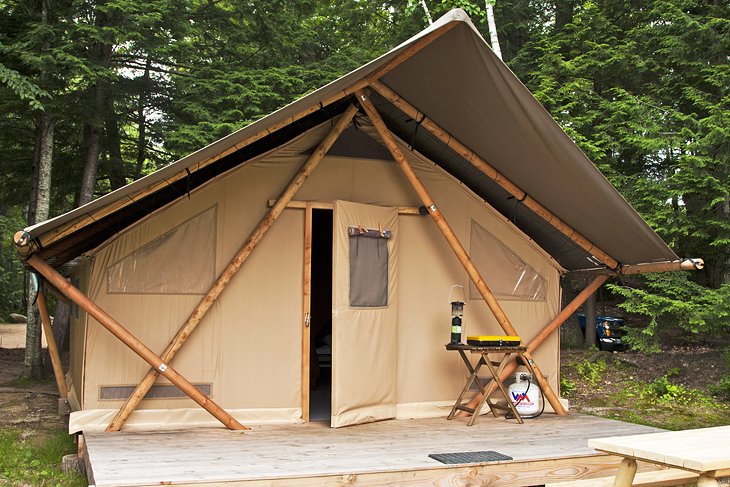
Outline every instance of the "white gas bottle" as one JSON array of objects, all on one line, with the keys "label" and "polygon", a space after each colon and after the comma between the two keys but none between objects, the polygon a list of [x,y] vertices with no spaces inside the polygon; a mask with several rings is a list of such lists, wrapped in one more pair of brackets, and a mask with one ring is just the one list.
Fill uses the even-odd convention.
[{"label": "white gas bottle", "polygon": [[532,382],[532,378],[530,374],[523,372],[519,372],[515,374],[515,382],[509,386],[508,390],[510,398],[521,416],[533,416],[538,414],[540,410],[540,404],[541,396],[539,387],[537,383]]}]

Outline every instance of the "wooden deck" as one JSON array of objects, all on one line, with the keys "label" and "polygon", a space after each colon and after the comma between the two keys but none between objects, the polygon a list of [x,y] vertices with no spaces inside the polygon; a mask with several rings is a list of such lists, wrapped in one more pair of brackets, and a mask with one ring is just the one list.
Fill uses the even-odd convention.
[{"label": "wooden deck", "polygon": [[[613,475],[620,459],[597,453],[586,445],[589,438],[657,432],[657,429],[594,417],[572,414],[566,417],[545,414],[539,418],[520,425],[502,418],[481,417],[473,427],[467,427],[463,418],[450,421],[439,419],[387,421],[332,430],[324,423],[311,423],[255,427],[244,433],[217,429],[147,432],[92,433],[85,434],[85,453],[90,483],[97,486],[206,485],[301,485],[312,486],[341,485],[417,485],[522,486]],[[444,465],[428,457],[432,453],[469,452],[491,450],[513,457],[514,460],[466,465]],[[657,467],[642,465],[640,471]]]}]

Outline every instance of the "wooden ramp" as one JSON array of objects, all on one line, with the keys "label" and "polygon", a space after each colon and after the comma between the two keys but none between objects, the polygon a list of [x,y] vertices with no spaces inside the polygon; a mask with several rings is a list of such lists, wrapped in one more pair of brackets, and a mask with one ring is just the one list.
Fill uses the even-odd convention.
[{"label": "wooden ramp", "polygon": [[[466,418],[447,421],[443,419],[398,420],[334,429],[323,423],[256,426],[244,433],[218,429],[145,432],[85,433],[85,453],[90,483],[97,486],[222,485],[326,486],[331,485],[415,485],[524,486],[606,476],[614,474],[620,459],[597,453],[586,445],[589,438],[657,432],[657,429],[594,417],[574,414],[563,416],[545,414],[539,418],[521,424],[484,415],[473,427],[466,426]],[[493,451],[510,456],[514,460],[464,465],[444,465],[428,457],[430,453]],[[639,470],[651,470],[657,467],[642,465]]]}]

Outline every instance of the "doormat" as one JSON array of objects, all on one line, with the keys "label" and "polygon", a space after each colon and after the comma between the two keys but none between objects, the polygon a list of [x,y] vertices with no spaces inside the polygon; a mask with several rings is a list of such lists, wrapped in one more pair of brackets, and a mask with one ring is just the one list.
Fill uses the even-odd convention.
[{"label": "doormat", "polygon": [[433,459],[445,464],[458,464],[479,463],[506,460],[511,460],[514,458],[494,451],[477,451],[475,452],[463,452],[449,453],[429,454],[428,456]]}]

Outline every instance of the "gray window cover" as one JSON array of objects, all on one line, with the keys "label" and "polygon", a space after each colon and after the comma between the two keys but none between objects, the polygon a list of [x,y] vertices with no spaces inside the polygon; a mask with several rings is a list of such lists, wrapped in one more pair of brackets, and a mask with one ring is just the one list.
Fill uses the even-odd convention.
[{"label": "gray window cover", "polygon": [[388,306],[388,247],[387,243],[392,234],[389,230],[375,229],[367,229],[356,226],[348,226],[349,246],[350,278],[350,307],[383,307]]}]

